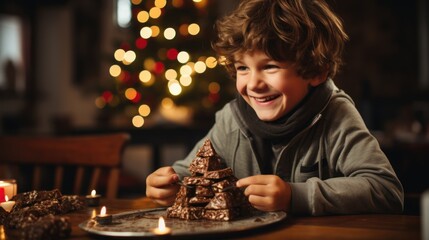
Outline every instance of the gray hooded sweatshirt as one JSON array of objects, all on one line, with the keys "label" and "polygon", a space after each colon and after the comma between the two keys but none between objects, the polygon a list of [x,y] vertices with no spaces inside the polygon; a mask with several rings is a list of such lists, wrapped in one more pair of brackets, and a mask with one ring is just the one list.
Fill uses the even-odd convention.
[{"label": "gray hooded sweatshirt", "polygon": [[[290,213],[302,215],[315,215],[374,213],[399,213],[403,211],[404,198],[403,188],[387,158],[380,148],[379,144],[369,131],[350,97],[335,86],[332,80],[327,80],[326,85],[332,92],[329,99],[320,111],[314,115],[308,125],[285,142],[272,145],[273,155],[271,172],[290,184],[292,191]],[[200,140],[186,158],[175,162],[172,167],[181,178],[191,175],[188,168],[197,151],[202,145],[205,139],[210,139],[216,152],[233,170],[236,177],[241,178],[261,174],[259,159],[254,146],[252,134],[244,118],[237,109],[237,100],[233,100],[216,113],[216,121],[206,136]]]}]

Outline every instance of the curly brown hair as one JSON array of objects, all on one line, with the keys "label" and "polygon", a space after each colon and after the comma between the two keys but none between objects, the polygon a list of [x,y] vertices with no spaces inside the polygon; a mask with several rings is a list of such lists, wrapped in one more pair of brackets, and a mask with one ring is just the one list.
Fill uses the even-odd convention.
[{"label": "curly brown hair", "polygon": [[298,74],[306,79],[314,77],[327,72],[328,77],[333,78],[338,71],[343,62],[341,56],[345,43],[348,39],[348,35],[344,32],[341,20],[332,12],[326,2],[322,0],[242,0],[236,10],[216,22],[215,27],[217,38],[213,40],[212,47],[219,55],[221,63],[224,64],[231,77],[235,78],[234,57],[247,51],[261,50],[268,56],[277,61],[290,61],[294,63]]}]

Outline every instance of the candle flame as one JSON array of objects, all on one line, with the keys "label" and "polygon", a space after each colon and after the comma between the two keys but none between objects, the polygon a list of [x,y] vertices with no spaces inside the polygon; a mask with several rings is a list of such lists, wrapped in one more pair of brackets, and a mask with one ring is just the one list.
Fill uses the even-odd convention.
[{"label": "candle flame", "polygon": [[158,229],[162,231],[164,231],[166,227],[165,225],[165,221],[163,217],[160,217],[159,220],[158,225]]},{"label": "candle flame", "polygon": [[5,195],[5,200],[6,202],[10,200],[9,199],[7,195]]},{"label": "candle flame", "polygon": [[93,198],[96,194],[96,191],[94,190],[91,191],[91,195]]},{"label": "candle flame", "polygon": [[101,208],[100,215],[105,215],[106,213],[106,207],[104,206]]}]

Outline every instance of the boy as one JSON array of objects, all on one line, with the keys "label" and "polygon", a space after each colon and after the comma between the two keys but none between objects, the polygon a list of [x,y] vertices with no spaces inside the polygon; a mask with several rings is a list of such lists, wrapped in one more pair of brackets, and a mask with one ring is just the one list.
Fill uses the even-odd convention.
[{"label": "boy", "polygon": [[403,208],[403,188],[377,141],[369,132],[349,96],[335,86],[332,80],[342,63],[341,55],[347,36],[339,19],[322,0],[243,0],[235,11],[216,23],[217,36],[212,46],[224,60],[225,68],[235,80],[239,96],[216,114],[216,122],[207,135],[195,147],[185,159],[175,162],[172,167],[162,167],[147,177],[146,194],[161,205],[172,205],[179,186],[173,184],[180,178],[189,175],[188,166],[205,139],[210,138],[214,148],[239,179],[237,186],[245,189],[245,194],[255,208],[265,211],[284,211],[295,214],[314,215],[372,213],[400,213]]}]

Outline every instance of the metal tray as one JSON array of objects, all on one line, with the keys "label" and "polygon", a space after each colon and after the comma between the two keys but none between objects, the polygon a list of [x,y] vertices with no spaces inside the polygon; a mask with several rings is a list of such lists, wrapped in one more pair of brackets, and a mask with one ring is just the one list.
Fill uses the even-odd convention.
[{"label": "metal tray", "polygon": [[95,220],[90,219],[83,222],[78,226],[83,230],[93,234],[106,236],[125,237],[150,237],[157,236],[151,231],[158,226],[159,217],[163,216],[166,222],[166,226],[172,228],[171,236],[178,236],[227,233],[249,230],[278,222],[286,218],[287,214],[284,212],[261,212],[251,217],[243,218],[239,218],[235,220],[225,222],[221,221],[199,220],[184,220],[173,218],[166,218],[166,208],[157,208],[155,209],[130,211],[113,215],[112,223],[108,225],[100,225]]}]

